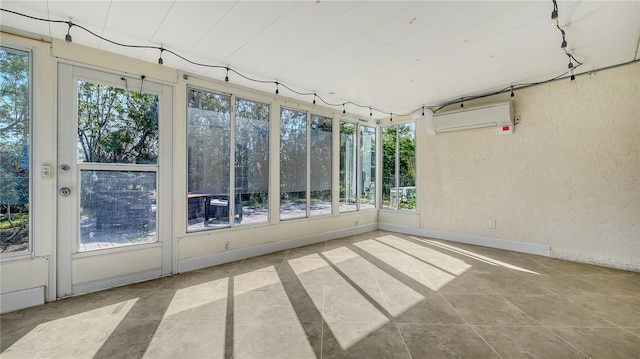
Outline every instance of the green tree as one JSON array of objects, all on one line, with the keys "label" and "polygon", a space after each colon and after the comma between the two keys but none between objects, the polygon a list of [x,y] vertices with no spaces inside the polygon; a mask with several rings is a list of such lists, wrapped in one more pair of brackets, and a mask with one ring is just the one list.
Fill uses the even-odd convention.
[{"label": "green tree", "polygon": [[80,149],[80,160],[85,162],[106,163],[126,163],[149,164],[157,163],[158,151],[158,111],[159,101],[158,96],[151,94],[145,94],[135,91],[127,91],[114,87],[79,81],[78,86],[78,142]]},{"label": "green tree", "polygon": [[[415,124],[406,124],[397,126],[391,126],[383,128],[383,200],[386,204],[390,203],[390,198],[391,188],[400,187],[408,187],[415,186],[416,167],[415,154]],[[415,199],[405,199],[405,203],[398,203],[400,208],[411,209],[415,208]],[[398,182],[396,185],[396,157],[398,162]]]}]

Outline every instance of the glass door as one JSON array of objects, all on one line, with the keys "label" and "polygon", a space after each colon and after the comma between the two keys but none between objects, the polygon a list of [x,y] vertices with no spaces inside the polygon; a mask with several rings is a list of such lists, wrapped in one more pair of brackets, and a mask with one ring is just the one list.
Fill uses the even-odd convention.
[{"label": "glass door", "polygon": [[61,63],[59,67],[58,178],[58,297],[87,292],[161,276],[172,273],[171,215],[169,207],[162,204],[171,198],[171,122],[171,87],[135,78],[105,73]]}]

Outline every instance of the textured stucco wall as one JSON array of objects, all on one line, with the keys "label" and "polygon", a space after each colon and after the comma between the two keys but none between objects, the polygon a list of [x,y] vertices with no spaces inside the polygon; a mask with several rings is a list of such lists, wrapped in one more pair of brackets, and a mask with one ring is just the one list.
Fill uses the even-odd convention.
[{"label": "textured stucco wall", "polygon": [[[516,91],[515,114],[521,121],[512,135],[500,135],[495,128],[455,132],[433,136],[427,134],[423,123],[419,123],[419,185],[420,227],[426,229],[462,233],[516,241],[551,245],[552,256],[637,270],[640,266],[640,63],[629,65],[578,77],[575,81],[564,80]],[[482,102],[495,102],[510,98],[506,93]],[[488,219],[496,219],[497,228],[489,229]]]}]

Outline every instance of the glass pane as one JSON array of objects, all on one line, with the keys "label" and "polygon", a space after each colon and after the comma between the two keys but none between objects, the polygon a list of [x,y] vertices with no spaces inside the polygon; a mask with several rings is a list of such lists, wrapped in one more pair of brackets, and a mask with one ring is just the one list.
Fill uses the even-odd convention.
[{"label": "glass pane", "polygon": [[415,210],[416,206],[416,196],[415,177],[416,171],[415,148],[415,123],[401,125],[398,127],[399,145],[399,153],[398,157],[399,165],[399,194],[398,209],[404,209]]},{"label": "glass pane", "polygon": [[281,191],[280,198],[280,216],[281,220],[306,217],[307,195],[307,126],[306,113],[287,109],[282,109],[280,130],[281,134],[280,142],[280,181]]},{"label": "glass pane", "polygon": [[29,250],[29,182],[30,153],[29,149],[30,139],[30,94],[29,53],[2,47],[0,51],[0,88],[1,92],[0,105],[0,253],[16,252]]},{"label": "glass pane", "polygon": [[375,208],[376,190],[376,131],[375,127],[364,126],[360,126],[360,150],[362,162],[362,175],[361,179],[362,185],[362,191],[360,201],[360,209]]},{"label": "glass pane", "polygon": [[357,205],[356,201],[357,195],[357,166],[356,125],[351,123],[341,122],[340,125],[340,172],[339,176],[340,180],[339,189],[340,187],[339,202],[340,212],[357,211]]},{"label": "glass pane", "polygon": [[82,81],[78,81],[78,162],[144,164],[157,164],[158,158],[158,120],[159,96],[151,94],[145,94],[132,90],[127,91],[119,88]]},{"label": "glass pane", "polygon": [[236,223],[241,222],[247,224],[268,222],[268,196],[269,174],[269,105],[242,99],[237,99],[235,125],[236,130],[235,157]]},{"label": "glass pane", "polygon": [[317,115],[311,115],[310,134],[311,139],[310,150],[310,212],[311,216],[331,214],[332,194],[331,189],[332,167],[332,119]]},{"label": "glass pane", "polygon": [[157,242],[156,223],[156,191],[157,185],[155,172],[129,171],[113,171],[81,170],[80,219],[80,236],[79,251],[86,251],[153,242]]},{"label": "glass pane", "polygon": [[230,96],[223,95],[190,89],[188,93],[188,127],[187,131],[188,143],[188,231],[211,227],[216,228],[229,226],[230,160],[230,120],[231,100]]},{"label": "glass pane", "polygon": [[396,183],[396,168],[397,126],[382,127],[383,141],[383,149],[382,170],[383,174],[382,189],[382,207],[387,208],[397,208],[398,202],[398,191]]}]

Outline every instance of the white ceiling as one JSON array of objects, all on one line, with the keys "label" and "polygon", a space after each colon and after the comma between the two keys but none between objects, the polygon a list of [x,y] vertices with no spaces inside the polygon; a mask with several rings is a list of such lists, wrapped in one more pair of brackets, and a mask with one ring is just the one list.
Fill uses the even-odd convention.
[{"label": "white ceiling", "polygon": [[[546,80],[567,72],[568,58],[560,49],[562,38],[559,30],[550,23],[553,1],[198,1],[21,1],[1,0],[1,8],[53,20],[71,20],[111,40],[126,44],[161,46],[179,53],[190,60],[229,67],[257,79],[278,81],[302,92],[316,92],[329,102],[340,103],[351,101],[387,112],[406,113],[422,106],[436,106],[455,99],[501,90],[512,85]],[[569,52],[585,64],[576,70],[577,74],[639,59],[640,23],[640,1],[559,1],[559,24],[565,30]],[[35,21],[2,11],[1,25],[64,40],[68,25]],[[98,39],[78,28],[72,28],[73,42],[152,62],[158,62],[159,51],[123,48]],[[226,71],[195,66],[166,53],[162,56],[165,65],[222,80]],[[230,81],[269,92],[275,91],[275,85],[248,82],[231,73]],[[368,116],[370,111],[347,104],[346,111]],[[279,93],[284,96],[297,97],[282,86]],[[311,103],[314,96],[298,97]],[[381,113],[374,112],[374,117],[383,117]]]}]

